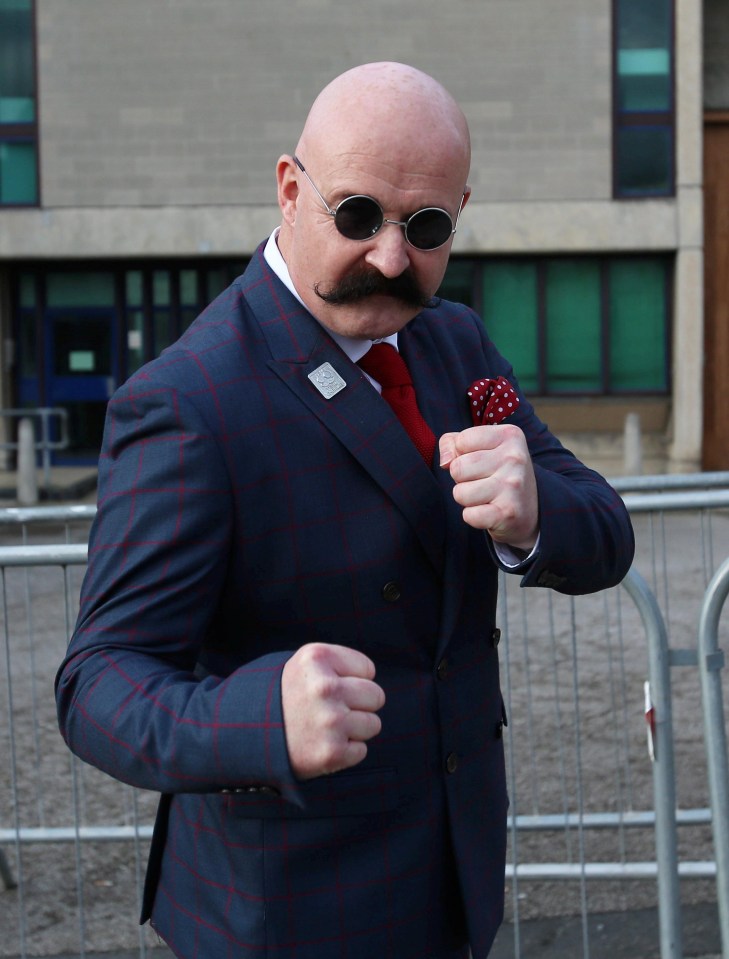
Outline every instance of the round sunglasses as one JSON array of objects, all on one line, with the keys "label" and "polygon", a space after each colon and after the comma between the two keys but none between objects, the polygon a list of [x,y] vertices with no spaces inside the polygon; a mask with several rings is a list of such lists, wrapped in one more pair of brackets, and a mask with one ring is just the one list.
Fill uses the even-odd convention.
[{"label": "round sunglasses", "polygon": [[337,231],[347,239],[362,241],[370,239],[386,224],[396,225],[402,228],[407,242],[413,247],[421,251],[432,251],[444,245],[455,233],[466,193],[462,197],[455,223],[447,211],[437,207],[427,207],[414,212],[405,222],[386,218],[380,204],[374,199],[366,195],[355,195],[344,198],[335,208],[331,208],[296,155],[293,160],[309,182],[323,204],[327,213],[333,218]]}]

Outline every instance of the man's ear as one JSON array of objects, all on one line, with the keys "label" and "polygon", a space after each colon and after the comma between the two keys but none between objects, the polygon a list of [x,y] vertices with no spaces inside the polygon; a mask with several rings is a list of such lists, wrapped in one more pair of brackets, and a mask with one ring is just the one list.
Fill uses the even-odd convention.
[{"label": "man's ear", "polygon": [[290,227],[294,225],[296,217],[296,207],[299,191],[296,166],[292,157],[288,155],[283,155],[278,159],[276,170],[278,203],[281,210],[283,219]]},{"label": "man's ear", "polygon": [[464,209],[471,195],[472,191],[471,187],[467,184],[464,189],[463,200],[461,206],[461,211]]}]

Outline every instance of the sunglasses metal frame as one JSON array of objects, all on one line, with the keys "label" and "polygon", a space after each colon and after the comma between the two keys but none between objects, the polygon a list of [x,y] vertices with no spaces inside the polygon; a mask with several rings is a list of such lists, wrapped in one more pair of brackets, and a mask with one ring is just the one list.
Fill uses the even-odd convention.
[{"label": "sunglasses metal frame", "polygon": [[[334,219],[338,232],[347,239],[357,242],[362,242],[370,239],[376,235],[385,224],[400,226],[403,230],[404,237],[409,245],[420,252],[430,252],[438,249],[447,243],[456,232],[465,197],[465,191],[462,196],[455,222],[448,211],[439,207],[425,207],[412,213],[405,222],[386,218],[381,206],[378,201],[366,194],[354,194],[343,199],[332,209],[313,181],[299,158],[294,153],[293,158],[296,165],[301,170],[321,201],[328,215]],[[380,213],[381,222],[369,235],[360,238],[354,237],[349,237],[341,231],[336,221],[337,213],[344,204],[350,201],[364,199],[373,203]],[[413,219],[419,215],[429,211],[436,211],[445,215],[452,226],[449,234],[441,243],[431,247],[424,247],[414,244],[408,236],[408,226]]]}]

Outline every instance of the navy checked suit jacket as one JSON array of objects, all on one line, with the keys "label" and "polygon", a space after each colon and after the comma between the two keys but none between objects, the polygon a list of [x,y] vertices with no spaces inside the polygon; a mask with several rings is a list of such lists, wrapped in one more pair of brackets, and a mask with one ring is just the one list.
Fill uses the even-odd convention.
[{"label": "navy checked suit jacket", "polygon": [[[384,400],[268,268],[259,249],[246,272],[203,313],[176,344],[132,377],[110,400],[99,474],[99,501],[76,629],[56,683],[61,731],[75,753],[120,780],[163,793],[148,870],[144,912],[178,957],[442,959],[464,955],[469,942],[475,959],[485,959],[502,916],[507,801],[501,734],[503,719],[495,622],[498,563],[487,535],[463,523],[447,471],[427,467]],[[537,477],[542,535],[536,557],[519,570],[524,585],[544,585],[575,594],[617,584],[632,560],[632,531],[621,501],[608,485],[557,443],[524,397],[513,420],[526,434]],[[350,770],[301,784],[288,764],[280,697],[280,672],[293,651],[312,640],[354,647],[372,657],[386,695],[381,734],[370,742],[366,760]],[[437,435],[471,425],[465,389],[477,377],[513,374],[470,309],[445,301],[417,316],[399,335],[400,348],[411,369],[423,415]],[[328,361],[348,385],[326,400],[307,377]]]}]

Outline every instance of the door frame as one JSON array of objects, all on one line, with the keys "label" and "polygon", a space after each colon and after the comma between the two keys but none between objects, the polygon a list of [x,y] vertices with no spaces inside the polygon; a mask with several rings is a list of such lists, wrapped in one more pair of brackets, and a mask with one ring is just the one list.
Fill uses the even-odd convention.
[{"label": "door frame", "polygon": [[704,192],[704,357],[702,469],[707,470],[729,470],[729,377],[726,372],[729,368],[729,111],[706,111],[704,115],[704,159],[703,170]]}]

